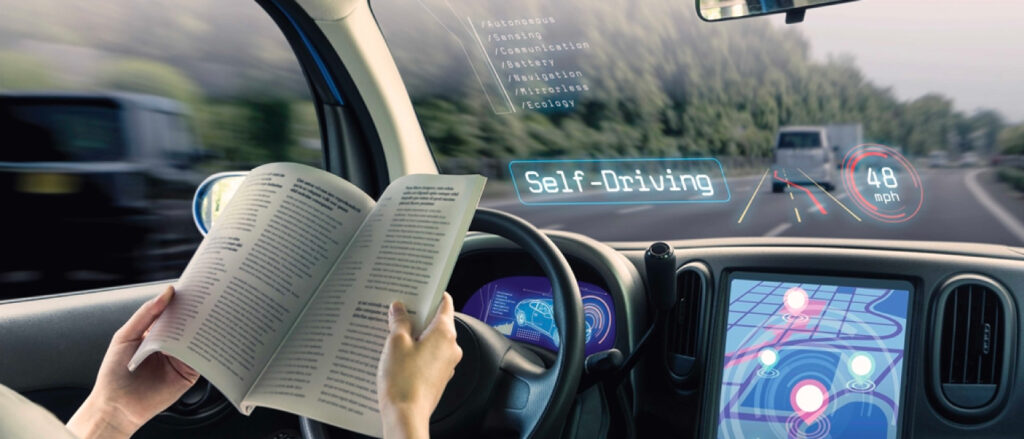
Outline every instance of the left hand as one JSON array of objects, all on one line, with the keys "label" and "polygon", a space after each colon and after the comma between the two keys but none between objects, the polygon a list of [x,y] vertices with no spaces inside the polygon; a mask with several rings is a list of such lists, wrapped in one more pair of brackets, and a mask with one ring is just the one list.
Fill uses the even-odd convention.
[{"label": "left hand", "polygon": [[148,329],[164,310],[173,298],[175,288],[168,286],[166,290],[157,297],[143,304],[135,313],[114,335],[101,364],[94,388],[85,402],[69,421],[67,427],[81,438],[114,437],[128,438],[149,420],[171,405],[198,380],[200,374],[176,358],[158,352],[151,355],[132,372],[127,369],[129,361],[141,343]]}]

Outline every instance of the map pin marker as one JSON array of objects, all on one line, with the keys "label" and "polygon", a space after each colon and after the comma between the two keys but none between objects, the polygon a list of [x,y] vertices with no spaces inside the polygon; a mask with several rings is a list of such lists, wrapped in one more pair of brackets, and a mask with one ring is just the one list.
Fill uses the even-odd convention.
[{"label": "map pin marker", "polygon": [[849,370],[856,380],[862,382],[867,380],[874,370],[874,361],[871,355],[863,352],[858,352],[852,356],[849,362]]},{"label": "map pin marker", "polygon": [[807,308],[809,301],[807,292],[803,289],[799,287],[792,287],[785,292],[783,300],[786,310],[789,314],[795,316],[802,315],[803,311]]},{"label": "map pin marker", "polygon": [[770,370],[777,364],[778,360],[778,351],[770,347],[766,348],[759,352],[758,358],[762,365],[765,370]]},{"label": "map pin marker", "polygon": [[812,424],[826,409],[829,401],[827,390],[824,385],[813,379],[806,379],[801,381],[793,388],[790,399],[791,404],[799,417],[808,425]]}]

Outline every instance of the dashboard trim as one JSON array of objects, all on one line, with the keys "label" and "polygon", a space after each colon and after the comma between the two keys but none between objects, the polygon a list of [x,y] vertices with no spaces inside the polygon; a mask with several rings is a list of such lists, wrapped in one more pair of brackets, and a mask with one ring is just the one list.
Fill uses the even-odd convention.
[{"label": "dashboard trim", "polygon": [[[699,303],[696,305],[697,313],[700,317],[696,333],[691,335],[695,342],[695,368],[683,376],[677,375],[669,368],[667,362],[664,366],[670,379],[678,388],[679,392],[701,392],[703,384],[700,378],[706,369],[704,362],[709,350],[707,332],[701,329],[712,320],[706,312],[709,303],[714,299],[715,285],[715,277],[710,267],[705,262],[698,260],[685,261],[675,272],[677,293],[679,291],[678,280],[681,274],[687,271],[696,272],[701,279]],[[667,349],[667,332],[662,345]],[[663,363],[668,359],[662,358]]]},{"label": "dashboard trim", "polygon": [[[1017,303],[1009,289],[997,280],[987,276],[971,272],[953,274],[941,282],[932,295],[932,299],[928,309],[929,328],[928,332],[931,342],[926,351],[926,357],[932,361],[926,369],[928,376],[927,386],[932,402],[941,411],[951,418],[964,424],[977,424],[998,415],[1005,407],[1015,384],[1016,370],[1016,363],[1013,356],[1019,348],[1017,343],[1018,329],[1017,315],[1018,315]],[[941,389],[939,360],[941,351],[941,332],[945,323],[943,316],[948,296],[958,287],[967,284],[979,284],[992,290],[1000,300],[1006,314],[1004,326],[1005,336],[1001,341],[1004,351],[999,385],[996,394],[983,406],[975,408],[964,408],[954,405]]]},{"label": "dashboard trim", "polygon": [[[940,255],[980,257],[1024,261],[1024,248],[1003,245],[960,242],[875,240],[784,237],[744,237],[740,238],[718,238],[675,240],[667,241],[677,249],[693,249],[706,250],[718,248],[765,248],[773,250],[783,248],[822,249],[838,249],[846,251],[867,250],[898,251]],[[643,251],[650,244],[646,242],[608,242],[607,245],[621,252]]]}]

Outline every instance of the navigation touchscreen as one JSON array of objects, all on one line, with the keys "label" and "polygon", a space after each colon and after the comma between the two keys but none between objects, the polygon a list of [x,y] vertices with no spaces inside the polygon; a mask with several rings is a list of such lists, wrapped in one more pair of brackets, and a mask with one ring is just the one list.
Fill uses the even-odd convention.
[{"label": "navigation touchscreen", "polygon": [[897,433],[910,283],[897,281],[872,281],[839,278],[736,273],[730,277],[722,382],[719,401],[718,438],[895,438]]}]

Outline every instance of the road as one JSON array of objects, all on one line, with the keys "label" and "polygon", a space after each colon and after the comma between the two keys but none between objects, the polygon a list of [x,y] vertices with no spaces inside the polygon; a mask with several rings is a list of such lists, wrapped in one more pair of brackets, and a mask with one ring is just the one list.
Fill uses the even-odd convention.
[{"label": "road", "polygon": [[[809,192],[792,189],[780,194],[771,193],[770,174],[758,188],[763,174],[730,179],[731,202],[717,204],[524,206],[512,195],[484,200],[481,205],[503,210],[521,216],[540,228],[573,231],[606,241],[639,241],[723,237],[769,236],[850,238],[976,242],[1024,246],[1024,199],[995,181],[994,169],[977,168],[973,169],[919,169],[924,191],[924,200],[920,212],[911,220],[898,224],[884,223],[868,217],[852,203],[841,186],[828,195],[809,184]],[[811,198],[817,199],[826,213],[822,214]]]}]

